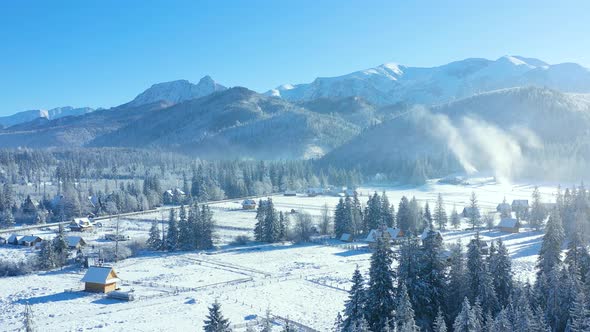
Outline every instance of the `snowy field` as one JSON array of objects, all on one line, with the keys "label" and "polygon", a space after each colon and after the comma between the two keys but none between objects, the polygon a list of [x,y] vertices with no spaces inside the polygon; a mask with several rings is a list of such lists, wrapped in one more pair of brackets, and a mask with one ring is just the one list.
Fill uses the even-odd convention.
[{"label": "snowy field", "polygon": [[[122,290],[134,289],[137,300],[133,302],[122,302],[106,299],[102,295],[80,292],[83,272],[70,269],[39,273],[27,276],[4,278],[0,281],[0,331],[18,331],[21,327],[24,304],[28,302],[32,308],[36,325],[40,331],[155,331],[164,330],[179,331],[200,329],[209,305],[217,299],[222,305],[223,314],[234,324],[241,324],[263,316],[268,308],[273,315],[291,319],[320,331],[326,331],[331,327],[338,311],[342,310],[353,270],[358,265],[362,271],[368,272],[370,252],[363,243],[343,244],[334,240],[325,244],[290,244],[233,246],[229,243],[238,235],[252,235],[255,212],[240,210],[240,201],[211,205],[218,227],[218,250],[205,252],[148,253],[116,263],[115,268],[123,282]],[[477,194],[482,210],[492,211],[505,196],[509,203],[514,199],[530,199],[533,188],[531,184],[501,185],[487,181],[476,181],[469,185],[457,186],[432,183],[419,187],[360,188],[361,200],[365,204],[368,193],[385,191],[391,203],[396,206],[402,196],[415,196],[422,203],[429,201],[432,208],[439,192],[443,194],[449,213],[453,206],[460,212],[467,203],[472,190]],[[519,234],[507,234],[494,230],[481,232],[482,239],[489,241],[502,238],[510,251],[517,280],[534,279],[534,266],[542,234],[525,228]],[[332,209],[339,199],[335,197],[295,197],[273,196],[277,210],[289,212],[293,209],[319,215],[325,203]],[[119,219],[119,230],[132,238],[145,238],[153,220],[167,219],[167,214],[155,213]],[[94,233],[83,235],[90,245],[105,245],[104,234],[113,232],[117,220],[110,220]],[[458,230],[443,231],[444,243],[468,242],[475,234],[464,225]],[[32,249],[19,249],[9,246],[0,246],[0,259],[21,258],[32,253]],[[540,188],[544,202],[554,202],[555,186],[545,186]],[[50,230],[36,235],[47,237],[55,236]]]}]

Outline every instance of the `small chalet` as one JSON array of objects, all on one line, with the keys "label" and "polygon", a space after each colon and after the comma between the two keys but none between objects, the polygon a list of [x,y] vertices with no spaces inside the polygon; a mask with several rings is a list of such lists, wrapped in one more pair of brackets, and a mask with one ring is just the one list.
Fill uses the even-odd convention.
[{"label": "small chalet", "polygon": [[292,197],[297,195],[296,191],[292,190],[288,190],[284,192],[284,196],[287,196]]},{"label": "small chalet", "polygon": [[85,283],[84,291],[91,292],[108,293],[117,290],[117,283],[121,281],[112,267],[98,266],[90,266],[88,270],[84,276],[81,281]]},{"label": "small chalet", "polygon": [[[386,229],[392,243],[397,243],[404,236],[404,232],[400,229],[396,228],[388,228]],[[367,236],[365,240],[365,241],[369,243],[369,246],[373,246],[377,241],[378,237],[381,236],[381,230],[377,229],[372,229]]]},{"label": "small chalet", "polygon": [[347,242],[353,242],[353,238],[352,234],[348,233],[343,233],[340,238],[340,241]]},{"label": "small chalet", "polygon": [[257,209],[256,208],[257,204],[255,200],[251,199],[247,199],[242,202],[242,209],[247,210]]},{"label": "small chalet", "polygon": [[70,249],[78,249],[84,246],[86,246],[86,242],[84,241],[82,237],[78,236],[67,236],[66,239],[67,244]]},{"label": "small chalet", "polygon": [[21,240],[24,236],[16,234],[11,234],[7,240],[7,244],[18,245],[20,245],[19,244]]},{"label": "small chalet", "polygon": [[513,211],[517,211],[524,210],[529,208],[529,204],[528,200],[513,200],[512,204],[511,206]]},{"label": "small chalet", "polygon": [[171,189],[164,192],[164,203],[167,204],[174,204],[182,202],[185,198],[186,197],[186,193],[180,189],[178,188],[173,188],[175,189]]},{"label": "small chalet", "polygon": [[507,203],[501,203],[497,205],[496,211],[500,213],[506,211],[510,212],[511,210],[511,205]]},{"label": "small chalet", "polygon": [[6,244],[8,239],[2,236],[0,236],[0,245],[5,244]]},{"label": "small chalet", "polygon": [[502,219],[497,227],[498,227],[500,231],[510,233],[519,233],[520,224],[518,220],[515,218],[506,218]]},{"label": "small chalet", "polygon": [[74,220],[70,223],[69,227],[71,231],[76,231],[81,232],[88,231],[92,231],[94,225],[90,222],[89,218],[74,218]]},{"label": "small chalet", "polygon": [[314,197],[319,195],[323,195],[324,194],[324,190],[321,188],[308,188],[307,191],[307,195],[310,197]]},{"label": "small chalet", "polygon": [[437,230],[433,230],[426,228],[422,233],[420,236],[420,240],[423,241],[428,237],[430,232],[434,233],[434,236],[441,241],[443,240],[443,237],[441,232]]},{"label": "small chalet", "polygon": [[18,242],[19,245],[28,246],[34,246],[38,243],[42,242],[44,240],[43,239],[37,236],[29,235],[27,236],[23,236]]}]

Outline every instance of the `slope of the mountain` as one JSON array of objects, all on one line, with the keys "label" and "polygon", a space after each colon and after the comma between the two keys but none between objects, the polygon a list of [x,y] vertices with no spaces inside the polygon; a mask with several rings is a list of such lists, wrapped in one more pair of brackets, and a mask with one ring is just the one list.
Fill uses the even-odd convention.
[{"label": "slope of the mountain", "polygon": [[406,114],[365,131],[356,138],[330,152],[323,158],[323,162],[360,168],[373,173],[385,173],[403,180],[417,176],[442,176],[454,171],[492,171],[498,176],[510,177],[523,174],[530,175],[551,169],[553,173],[565,173],[582,172],[590,157],[590,100],[583,95],[565,94],[554,90],[529,87],[505,89],[481,94],[427,109],[417,108]]},{"label": "slope of the mountain", "polygon": [[464,98],[479,93],[506,88],[526,86],[547,87],[558,91],[584,93],[590,92],[590,71],[582,66],[567,63],[563,64],[550,65],[538,59],[515,56],[504,56],[494,61],[485,59],[472,58],[454,62],[441,66],[429,68],[411,67],[394,64],[387,64],[337,77],[319,78],[308,84],[284,85],[270,91],[266,94],[292,101],[307,101],[319,98],[338,98],[359,96],[377,105],[386,105],[400,102],[431,105]]},{"label": "slope of the mountain", "polygon": [[124,105],[110,109],[103,109],[78,116],[70,116],[49,120],[45,118],[40,118],[26,123],[22,123],[0,131],[0,147],[32,147],[36,148],[55,147],[82,147],[92,140],[101,135],[107,134],[119,128],[139,119],[148,113],[162,109],[170,105],[163,103],[148,104],[140,107],[133,107]]},{"label": "slope of the mountain", "polygon": [[86,107],[80,108],[75,108],[68,106],[64,107],[60,107],[48,110],[30,110],[16,113],[12,115],[8,116],[0,117],[0,127],[8,127],[35,120],[39,118],[52,119],[56,119],[61,117],[70,116],[77,116],[88,113],[94,111],[94,109]]},{"label": "slope of the mountain", "polygon": [[133,100],[128,105],[135,107],[162,101],[168,103],[174,104],[193,99],[202,97],[218,91],[222,91],[227,88],[217,83],[209,76],[204,76],[196,85],[186,80],[179,80],[155,84],[140,94]]},{"label": "slope of the mountain", "polygon": [[281,99],[267,97],[244,88],[233,88],[207,96],[183,102],[133,122],[109,134],[98,137],[89,144],[93,146],[155,147],[173,149],[206,157],[225,158],[243,158],[247,157],[269,159],[286,158],[290,159],[318,157],[358,134],[360,128],[334,116],[311,112]]}]

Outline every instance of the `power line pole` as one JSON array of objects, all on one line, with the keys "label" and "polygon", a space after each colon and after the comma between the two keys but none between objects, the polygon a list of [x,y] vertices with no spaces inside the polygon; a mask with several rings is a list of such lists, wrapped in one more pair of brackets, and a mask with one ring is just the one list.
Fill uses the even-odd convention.
[{"label": "power line pole", "polygon": [[119,234],[119,225],[120,217],[118,213],[117,216],[116,230],[115,251],[115,263],[119,262],[118,261],[118,252]]}]

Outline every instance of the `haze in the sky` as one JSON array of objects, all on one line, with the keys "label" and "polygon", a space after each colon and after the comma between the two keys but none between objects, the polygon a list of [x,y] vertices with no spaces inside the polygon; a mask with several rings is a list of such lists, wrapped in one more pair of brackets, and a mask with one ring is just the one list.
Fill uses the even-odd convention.
[{"label": "haze in the sky", "polygon": [[589,19],[590,1],[575,1],[509,1],[329,1],[161,1],[157,2],[135,1],[5,1],[0,3],[0,116],[28,109],[49,108],[66,105],[98,107],[109,107],[129,101],[137,94],[154,83],[186,78],[194,83],[207,74],[226,86],[244,86],[261,92],[285,83],[309,82],[318,76],[334,76],[390,62],[416,66],[434,66],[470,57],[497,58],[508,53],[539,58],[549,63],[574,62],[590,67]]}]

